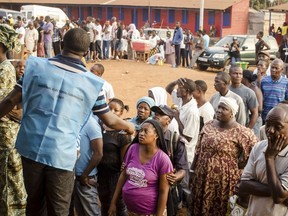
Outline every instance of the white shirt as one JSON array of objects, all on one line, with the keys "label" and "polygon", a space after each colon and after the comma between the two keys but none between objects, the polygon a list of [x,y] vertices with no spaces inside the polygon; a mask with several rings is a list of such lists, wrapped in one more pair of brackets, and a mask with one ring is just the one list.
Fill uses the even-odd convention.
[{"label": "white shirt", "polygon": [[25,33],[25,42],[27,51],[33,51],[35,45],[35,41],[38,41],[38,32],[34,27],[32,30],[28,28]]},{"label": "white shirt", "polygon": [[18,40],[20,40],[20,44],[23,45],[24,45],[25,41],[24,43],[25,37],[25,29],[22,25],[21,27],[16,29],[16,33],[20,34],[23,36]]},{"label": "white shirt", "polygon": [[186,139],[185,147],[186,146],[187,155],[189,164],[190,163],[192,163],[194,158],[195,152],[195,148],[198,141],[199,132],[200,126],[200,120],[199,111],[197,107],[197,103],[195,99],[194,98],[184,105],[182,105],[182,100],[181,98],[177,98],[177,95],[176,90],[173,90],[171,96],[172,94],[172,100],[174,104],[178,105],[179,116],[180,120],[184,127],[183,131],[183,135],[187,136],[192,138],[190,142],[189,143]]},{"label": "white shirt", "polygon": [[156,36],[152,37],[151,35],[149,39],[150,45],[151,50],[152,48],[156,47],[157,43],[158,40],[159,42],[160,38],[157,34]]},{"label": "white shirt", "polygon": [[106,101],[115,97],[114,91],[112,85],[106,81],[105,81],[102,88],[104,92],[104,94]]},{"label": "white shirt", "polygon": [[112,39],[115,39],[116,37],[116,30],[118,27],[117,26],[117,22],[115,22],[117,21],[113,22],[111,26],[112,26],[112,34],[111,35]]},{"label": "white shirt", "polygon": [[178,135],[179,133],[179,127],[178,123],[175,118],[173,118],[168,126],[168,130],[169,130],[174,133],[175,131]]},{"label": "white shirt", "polygon": [[[112,26],[110,25],[107,27],[104,25],[102,29],[103,29],[104,33],[103,31],[103,39],[104,41],[108,41],[111,40],[112,30]],[[105,31],[108,31],[108,33],[105,33]]]},{"label": "white shirt", "polygon": [[180,45],[180,49],[185,49],[184,37],[186,37],[185,35],[182,40]]},{"label": "white shirt", "polygon": [[87,26],[89,29],[90,42],[96,42],[94,41],[95,39],[94,35],[95,36],[94,34],[95,24],[91,22],[86,24],[88,25]]},{"label": "white shirt", "polygon": [[[264,140],[256,144],[253,148],[250,154],[248,162],[244,169],[243,173],[240,180],[250,180],[257,181],[263,184],[268,184],[267,177],[266,165],[265,154],[264,154],[268,145],[268,141]],[[249,201],[248,210],[247,208],[246,216],[284,216],[288,215],[288,208],[283,204],[275,204],[271,196],[269,197],[263,197],[251,195]],[[275,163],[276,169],[283,188],[287,191],[288,189],[288,145],[276,156]]]},{"label": "white shirt", "polygon": [[207,101],[205,104],[198,108],[199,110],[199,115],[204,118],[203,119],[204,124],[211,120],[213,120],[215,113],[214,109],[210,102]]},{"label": "white shirt", "polygon": [[102,27],[99,23],[99,25],[95,25],[94,30],[96,30],[98,34],[96,34],[96,41],[99,40],[97,41],[101,40],[100,41],[102,40],[102,35],[101,37],[102,33]]}]

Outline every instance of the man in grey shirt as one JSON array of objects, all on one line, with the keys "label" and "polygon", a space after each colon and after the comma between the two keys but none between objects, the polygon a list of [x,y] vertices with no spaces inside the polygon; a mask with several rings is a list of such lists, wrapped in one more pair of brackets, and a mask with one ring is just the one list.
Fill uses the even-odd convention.
[{"label": "man in grey shirt", "polygon": [[231,79],[230,75],[228,73],[224,72],[218,72],[214,80],[214,85],[215,89],[217,92],[210,98],[210,102],[212,105],[216,113],[218,106],[219,101],[221,96],[227,97],[231,97],[235,99],[239,107],[238,111],[236,115],[236,121],[242,125],[245,125],[246,121],[246,116],[245,107],[242,98],[233,92],[229,90],[228,86],[229,86]]},{"label": "man in grey shirt", "polygon": [[231,79],[231,85],[229,85],[229,89],[241,97],[243,101],[245,106],[246,116],[246,122],[245,126],[250,127],[248,128],[253,129],[258,117],[258,106],[259,106],[255,92],[241,83],[243,76],[243,71],[241,67],[236,65],[237,66],[231,66],[229,70],[229,72]]}]

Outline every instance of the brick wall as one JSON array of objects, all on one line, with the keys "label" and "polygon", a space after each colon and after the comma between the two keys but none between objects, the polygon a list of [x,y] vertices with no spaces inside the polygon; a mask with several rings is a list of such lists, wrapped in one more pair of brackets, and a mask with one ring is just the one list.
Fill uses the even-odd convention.
[{"label": "brick wall", "polygon": [[231,13],[231,27],[229,28],[223,28],[222,35],[223,36],[231,34],[247,34],[248,28],[248,24],[249,4],[249,0],[242,0],[242,1],[232,6]]}]

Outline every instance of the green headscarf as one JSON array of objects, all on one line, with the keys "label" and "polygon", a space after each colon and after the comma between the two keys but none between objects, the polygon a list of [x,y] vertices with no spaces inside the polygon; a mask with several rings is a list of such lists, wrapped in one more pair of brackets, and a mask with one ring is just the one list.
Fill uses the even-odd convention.
[{"label": "green headscarf", "polygon": [[6,24],[0,24],[0,43],[1,43],[9,50],[14,50],[16,53],[20,53],[21,49],[21,47],[20,42],[18,38],[18,34],[13,28]]}]

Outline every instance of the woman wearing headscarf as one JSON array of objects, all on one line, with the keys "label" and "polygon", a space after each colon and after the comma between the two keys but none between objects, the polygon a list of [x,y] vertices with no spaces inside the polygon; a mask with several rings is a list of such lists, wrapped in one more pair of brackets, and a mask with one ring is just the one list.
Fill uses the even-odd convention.
[{"label": "woman wearing headscarf", "polygon": [[155,102],[156,107],[157,106],[162,105],[167,105],[167,94],[165,89],[161,87],[153,87],[148,90],[148,96],[152,98]]},{"label": "woman wearing headscarf", "polygon": [[219,103],[215,119],[205,124],[200,134],[199,142],[196,147],[194,160],[191,167],[192,172],[191,179],[191,197],[189,210],[191,211],[191,216],[225,216],[227,212],[228,202],[229,197],[233,195],[236,191],[236,186],[239,182],[242,171],[246,163],[251,150],[257,139],[252,130],[243,126],[236,122],[235,117],[238,110],[237,102],[233,98],[225,97],[221,97]]},{"label": "woman wearing headscarf", "polygon": [[[19,123],[12,118],[11,113],[0,120],[0,215],[25,215],[26,193],[24,186],[22,168],[21,158],[16,149],[15,148],[15,143],[19,127]],[[1,23],[0,28],[0,101],[8,95],[13,89],[16,84],[16,73],[13,66],[6,58],[7,50],[14,50],[19,53],[20,51],[20,44],[18,40],[18,34],[9,26]]]},{"label": "woman wearing headscarf", "polygon": [[153,99],[149,97],[141,97],[137,102],[136,106],[137,112],[137,116],[136,116],[130,120],[135,126],[136,131],[139,131],[141,127],[142,124],[147,120],[152,119],[152,114],[151,107],[156,105]]},{"label": "woman wearing headscarf", "polygon": [[132,41],[140,38],[140,34],[138,30],[137,31],[136,27],[134,23],[131,23],[128,28],[129,28],[127,35],[127,39],[128,45],[127,51],[128,59],[133,60],[135,55],[134,54],[133,48]]},{"label": "woman wearing headscarf", "polygon": [[121,174],[110,206],[109,213],[110,216],[116,216],[116,202],[122,191],[123,198],[128,210],[128,216],[154,215],[158,216],[162,216],[166,205],[169,188],[169,184],[167,180],[167,174],[173,171],[173,166],[167,154],[168,152],[165,143],[163,130],[159,122],[154,120],[147,120],[142,126],[137,137],[135,139],[128,150],[124,159],[124,168]]}]

